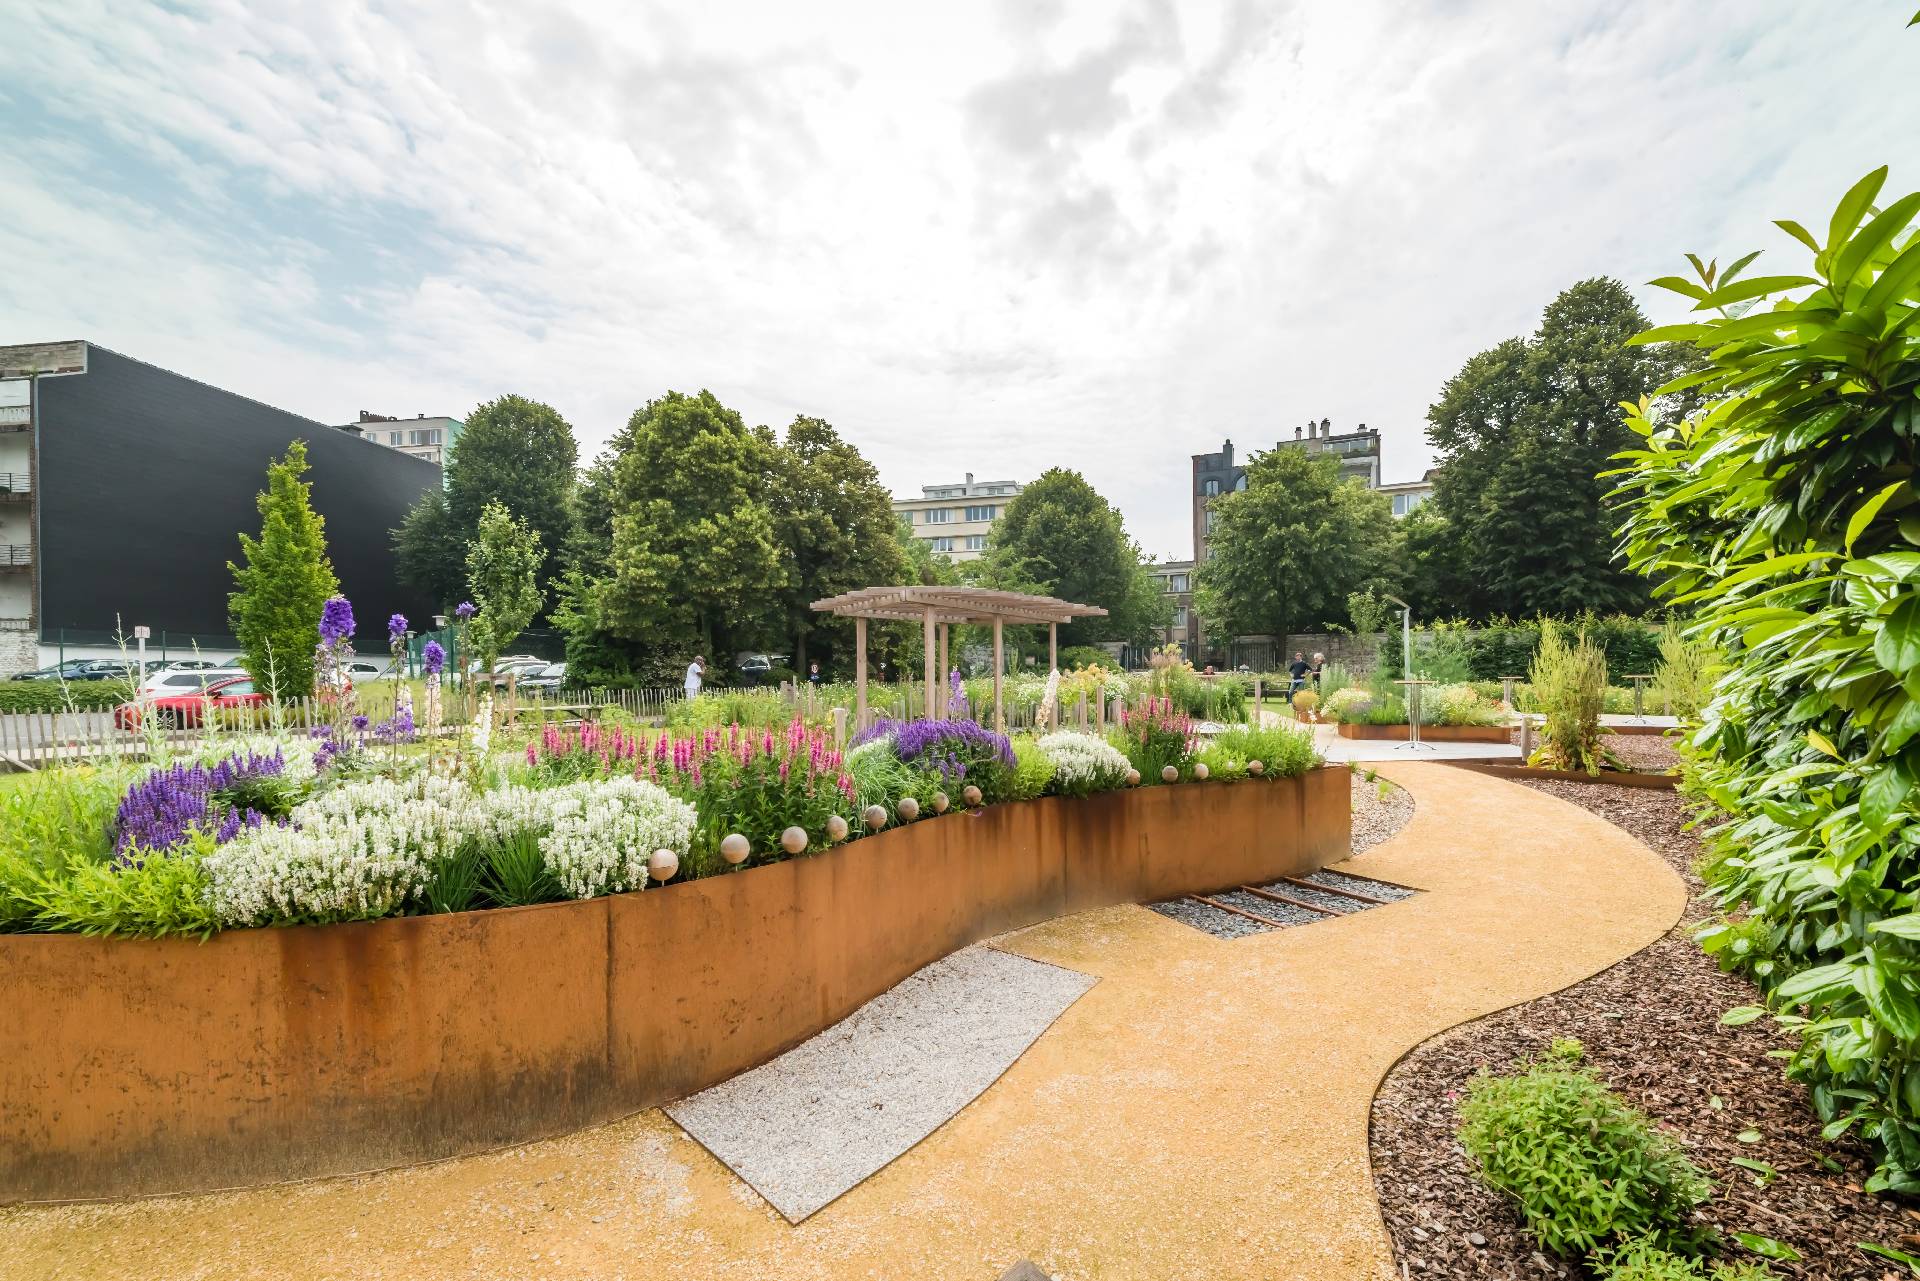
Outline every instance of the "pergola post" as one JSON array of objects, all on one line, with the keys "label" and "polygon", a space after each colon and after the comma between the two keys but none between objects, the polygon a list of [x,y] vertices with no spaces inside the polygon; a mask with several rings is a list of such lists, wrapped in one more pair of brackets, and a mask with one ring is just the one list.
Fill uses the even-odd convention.
[{"label": "pergola post", "polygon": [[1049,672],[1058,670],[1058,624],[1049,622]]},{"label": "pergola post", "polygon": [[998,616],[993,619],[993,650],[994,672],[993,684],[995,720],[995,731],[1001,733],[1005,733],[1005,722],[1003,692],[1003,622]]},{"label": "pergola post", "polygon": [[939,627],[938,666],[939,678],[944,691],[951,671],[951,624],[943,622]]},{"label": "pergola post", "polygon": [[856,676],[856,696],[855,719],[856,733],[867,728],[868,687],[867,619],[863,616],[856,616],[855,621]]},{"label": "pergola post", "polygon": [[924,719],[935,719],[935,685],[936,637],[935,608],[931,605],[926,605],[923,614],[923,631],[925,698]]}]

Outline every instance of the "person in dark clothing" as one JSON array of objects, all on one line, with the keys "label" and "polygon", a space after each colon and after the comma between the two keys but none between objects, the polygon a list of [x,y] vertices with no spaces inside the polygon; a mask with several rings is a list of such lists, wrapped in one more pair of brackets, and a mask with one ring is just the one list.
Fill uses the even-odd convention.
[{"label": "person in dark clothing", "polygon": [[1288,668],[1291,680],[1289,691],[1289,700],[1293,694],[1304,687],[1310,666],[1305,659],[1303,652],[1296,651]]},{"label": "person in dark clothing", "polygon": [[819,662],[810,662],[809,670],[806,678],[809,684],[817,686],[823,683],[824,679],[820,669]]}]

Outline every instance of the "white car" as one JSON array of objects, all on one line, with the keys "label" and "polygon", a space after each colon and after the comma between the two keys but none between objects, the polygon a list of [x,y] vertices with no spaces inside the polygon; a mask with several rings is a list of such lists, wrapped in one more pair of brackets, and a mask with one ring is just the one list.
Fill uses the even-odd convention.
[{"label": "white car", "polygon": [[141,696],[151,698],[193,694],[201,692],[209,683],[247,675],[244,671],[230,667],[174,670],[170,668],[160,670],[147,677],[140,687]]}]

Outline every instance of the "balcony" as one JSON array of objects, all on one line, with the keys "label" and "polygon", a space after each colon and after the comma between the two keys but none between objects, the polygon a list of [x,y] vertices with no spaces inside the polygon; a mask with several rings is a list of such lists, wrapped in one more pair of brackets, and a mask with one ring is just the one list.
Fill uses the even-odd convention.
[{"label": "balcony", "polygon": [[11,500],[22,501],[30,499],[32,492],[32,473],[20,472],[0,472],[0,503]]},{"label": "balcony", "polygon": [[32,426],[31,407],[26,405],[0,405],[0,433],[29,431]]},{"label": "balcony", "polygon": [[0,544],[0,572],[30,568],[33,562],[31,545],[22,544]]}]

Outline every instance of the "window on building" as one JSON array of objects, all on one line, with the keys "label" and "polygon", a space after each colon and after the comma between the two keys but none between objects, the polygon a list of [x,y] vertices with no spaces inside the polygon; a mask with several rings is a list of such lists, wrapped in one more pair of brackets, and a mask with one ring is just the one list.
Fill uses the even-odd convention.
[{"label": "window on building", "polygon": [[1216,478],[1210,478],[1202,482],[1202,494],[1209,497],[1218,495],[1221,491],[1220,481]]},{"label": "window on building", "polygon": [[1176,605],[1173,614],[1173,621],[1172,626],[1179,628],[1185,628],[1188,624],[1189,611],[1185,605]]},{"label": "window on building", "polygon": [[1213,531],[1214,525],[1215,512],[1210,508],[1205,511],[1204,522],[1205,532],[1209,534]]},{"label": "window on building", "polygon": [[969,535],[964,538],[963,548],[968,551],[981,551],[985,550],[987,540],[985,535]]},{"label": "window on building", "polygon": [[1247,487],[1247,478],[1244,473],[1236,478],[1234,486],[1235,491],[1245,491]]},{"label": "window on building", "polygon": [[935,552],[950,553],[953,549],[954,539],[950,537],[937,537],[930,540],[931,550]]},{"label": "window on building", "polygon": [[991,521],[997,516],[997,506],[990,505],[970,505],[965,508],[965,520],[970,522]]},{"label": "window on building", "polygon": [[397,446],[403,443],[403,439],[404,433],[400,431],[393,431],[389,433],[389,444]]},{"label": "window on building", "polygon": [[1166,579],[1167,583],[1166,591],[1170,594],[1182,594],[1189,591],[1189,575],[1185,573],[1169,574]]},{"label": "window on building", "polygon": [[952,518],[952,508],[935,508],[926,510],[924,523],[933,524],[951,523]]}]

